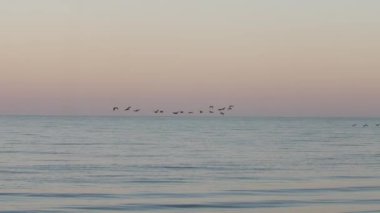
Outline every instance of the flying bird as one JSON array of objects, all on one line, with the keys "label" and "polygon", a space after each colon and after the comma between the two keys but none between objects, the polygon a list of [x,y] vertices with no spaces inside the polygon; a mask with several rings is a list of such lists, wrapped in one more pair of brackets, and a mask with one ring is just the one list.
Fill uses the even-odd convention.
[{"label": "flying bird", "polygon": [[210,110],[209,113],[214,113],[214,112]]},{"label": "flying bird", "polygon": [[225,110],[225,108],[227,107],[224,107],[217,110],[221,111]]},{"label": "flying bird", "polygon": [[159,111],[158,109],[153,112],[157,114]]},{"label": "flying bird", "polygon": [[136,109],[132,111],[136,112],[139,112],[141,110],[139,109]]},{"label": "flying bird", "polygon": [[198,112],[201,114],[204,112],[201,110]]},{"label": "flying bird", "polygon": [[361,127],[368,127],[370,125],[367,124],[365,124]]},{"label": "flying bird", "polygon": [[180,112],[171,112],[176,115]]},{"label": "flying bird", "polygon": [[161,114],[165,112],[162,110],[160,110],[159,113],[161,113]]},{"label": "flying bird", "polygon": [[119,108],[117,107],[113,107],[113,111],[119,110]]},{"label": "flying bird", "polygon": [[225,113],[224,112],[220,112],[221,115],[225,115]]}]

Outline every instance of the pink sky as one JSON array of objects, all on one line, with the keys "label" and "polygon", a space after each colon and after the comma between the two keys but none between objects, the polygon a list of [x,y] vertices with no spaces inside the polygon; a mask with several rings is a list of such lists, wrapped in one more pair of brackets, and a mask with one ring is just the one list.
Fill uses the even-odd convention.
[{"label": "pink sky", "polygon": [[367,0],[362,1],[346,0],[306,2],[288,0],[280,1],[212,1],[178,1],[118,0],[112,1],[88,0],[76,1],[40,0],[32,1],[0,1],[0,114],[89,114],[98,115],[109,114],[112,106],[135,105],[149,111],[157,107],[168,109],[198,109],[211,104],[221,105],[236,104],[236,115],[276,116],[380,116],[380,27],[379,2]]}]

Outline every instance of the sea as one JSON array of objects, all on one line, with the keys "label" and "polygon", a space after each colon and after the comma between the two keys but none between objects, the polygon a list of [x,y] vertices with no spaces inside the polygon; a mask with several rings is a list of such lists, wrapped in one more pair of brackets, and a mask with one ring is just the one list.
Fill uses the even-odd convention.
[{"label": "sea", "polygon": [[380,127],[375,125],[380,122],[380,118],[272,118],[221,116],[209,117],[97,116],[0,116],[0,213],[18,213],[104,212],[201,213],[249,213],[253,212],[274,213],[295,213],[299,212],[316,213],[365,213],[380,212]]}]

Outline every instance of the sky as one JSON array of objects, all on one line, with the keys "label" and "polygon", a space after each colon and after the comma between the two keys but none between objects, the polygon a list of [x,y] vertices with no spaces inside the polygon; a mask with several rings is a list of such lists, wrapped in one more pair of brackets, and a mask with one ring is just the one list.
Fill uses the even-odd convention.
[{"label": "sky", "polygon": [[181,109],[188,110],[206,108],[210,105],[222,106],[232,104],[236,105],[233,115],[265,116],[380,116],[380,1],[373,0],[197,0],[0,0],[0,114],[110,115],[113,106],[137,106],[147,113],[156,108],[171,110]]}]

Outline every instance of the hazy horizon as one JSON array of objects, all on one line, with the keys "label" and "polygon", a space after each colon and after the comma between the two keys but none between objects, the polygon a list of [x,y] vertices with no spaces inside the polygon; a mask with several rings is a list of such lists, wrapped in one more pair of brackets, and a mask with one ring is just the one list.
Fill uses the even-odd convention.
[{"label": "hazy horizon", "polygon": [[368,0],[301,1],[291,0],[278,1],[218,0],[164,0],[160,1],[140,0],[123,1],[87,0],[0,0],[0,114],[85,115],[113,115],[112,106],[134,106],[144,109],[141,115],[150,114],[155,108],[192,110],[205,109],[210,105],[223,106],[233,104],[237,107],[231,115],[259,116],[354,117],[380,117],[380,62],[378,58],[380,54],[380,1]]}]

